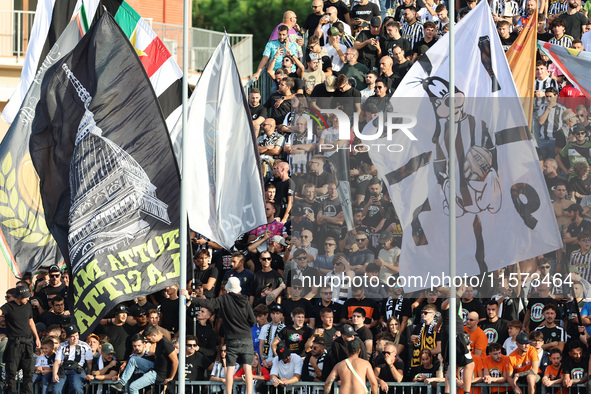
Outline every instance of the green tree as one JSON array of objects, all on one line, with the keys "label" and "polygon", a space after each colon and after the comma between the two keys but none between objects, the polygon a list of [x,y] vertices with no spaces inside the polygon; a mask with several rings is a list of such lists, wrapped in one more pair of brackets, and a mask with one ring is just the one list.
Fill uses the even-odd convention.
[{"label": "green tree", "polygon": [[193,7],[193,27],[201,28],[218,31],[224,31],[224,27],[228,33],[243,34],[253,34],[253,57],[255,70],[262,56],[263,50],[272,31],[282,20],[284,12],[288,10],[294,11],[298,17],[298,23],[302,23],[311,11],[311,0],[306,1],[286,0],[240,0],[231,2],[227,0],[194,0]]}]

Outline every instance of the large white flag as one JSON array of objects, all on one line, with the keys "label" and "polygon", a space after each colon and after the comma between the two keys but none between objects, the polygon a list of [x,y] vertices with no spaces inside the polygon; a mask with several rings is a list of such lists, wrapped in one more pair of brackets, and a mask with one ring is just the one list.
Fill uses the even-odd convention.
[{"label": "large white flag", "polygon": [[[457,25],[455,46],[456,50],[455,113],[457,131],[455,160],[456,164],[457,275],[473,275],[491,271],[560,248],[562,244],[548,194],[515,86],[487,2],[482,2]],[[402,253],[400,259],[400,273],[402,277],[413,275],[427,276],[447,274],[449,265],[448,254],[449,190],[448,154],[449,42],[445,35],[408,72],[391,101],[395,112],[405,114],[406,123],[416,118],[416,125],[408,133],[395,131],[389,140],[383,138],[375,142],[403,148],[400,152],[392,153],[385,149],[370,149],[370,155],[389,191],[403,227]],[[407,283],[408,288],[429,287],[431,283]],[[364,134],[373,133],[366,128]],[[411,132],[417,140],[409,138]]]},{"label": "large white flag", "polygon": [[[192,229],[220,244],[230,250],[238,236],[267,222],[264,205],[264,198],[257,146],[253,127],[249,115],[247,102],[241,84],[240,78],[227,36],[225,36],[214,52],[197,84],[188,104],[188,125],[183,138],[183,143],[189,147],[189,169],[183,169],[184,182],[188,186],[190,196],[187,204],[189,224]],[[181,123],[179,121],[171,134],[180,133]]]}]

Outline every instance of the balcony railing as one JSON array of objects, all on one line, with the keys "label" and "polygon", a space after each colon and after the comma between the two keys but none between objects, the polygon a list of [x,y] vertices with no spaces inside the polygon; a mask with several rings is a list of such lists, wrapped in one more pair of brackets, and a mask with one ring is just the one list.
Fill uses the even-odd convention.
[{"label": "balcony railing", "polygon": [[[28,46],[35,13],[31,11],[14,11],[0,10],[0,58],[9,59],[14,59],[15,63],[22,62]],[[225,33],[197,28],[189,28],[189,71],[193,73],[202,71],[214,50],[223,37]],[[241,76],[245,78],[252,75],[253,53],[253,36],[249,34],[228,34],[236,62]],[[182,36],[182,26],[158,23],[148,19],[148,22],[169,50],[181,68],[182,66],[183,44]]]}]

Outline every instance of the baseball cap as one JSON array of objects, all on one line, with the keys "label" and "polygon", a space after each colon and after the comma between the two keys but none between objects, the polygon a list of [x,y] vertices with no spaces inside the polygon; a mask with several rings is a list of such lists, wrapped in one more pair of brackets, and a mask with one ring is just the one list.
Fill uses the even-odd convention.
[{"label": "baseball cap", "polygon": [[279,235],[276,235],[271,238],[271,242],[275,242],[281,244],[279,245],[288,246],[283,237]]},{"label": "baseball cap", "polygon": [[14,298],[19,299],[28,298],[32,297],[31,296],[30,290],[27,287],[23,286],[17,286],[16,289],[15,293]]},{"label": "baseball cap", "polygon": [[64,327],[66,337],[69,337],[76,333],[78,333],[80,332],[78,328],[75,324],[69,324]]},{"label": "baseball cap", "polygon": [[101,353],[106,354],[115,354],[115,351],[113,345],[109,343],[104,343],[101,348]]},{"label": "baseball cap", "polygon": [[390,231],[385,231],[380,235],[379,242],[381,244],[383,244],[390,240],[394,238],[393,235]]},{"label": "baseball cap", "polygon": [[197,279],[196,278],[193,282],[193,286],[195,287],[199,287],[204,285],[203,284],[201,280]]},{"label": "baseball cap", "polygon": [[122,313],[128,313],[129,311],[126,305],[124,304],[119,304],[113,309],[113,313],[115,314]]},{"label": "baseball cap", "polygon": [[576,203],[575,203],[564,209],[564,211],[577,211],[582,212],[583,210],[581,205]]},{"label": "baseball cap", "polygon": [[516,342],[520,344],[529,344],[530,342],[529,338],[527,334],[523,332],[522,332],[518,334],[516,338]]},{"label": "baseball cap", "polygon": [[310,53],[309,55],[310,61],[315,61],[320,60],[320,56],[318,54],[314,53]]},{"label": "baseball cap", "polygon": [[279,304],[273,304],[269,309],[270,312],[279,312],[283,314],[284,312],[282,308]]},{"label": "baseball cap", "polygon": [[339,30],[337,27],[331,27],[328,31],[328,35],[331,36],[338,36],[340,35],[340,31]]},{"label": "baseball cap", "polygon": [[330,75],[332,76],[326,77],[325,83],[325,87],[328,93],[329,92],[335,92],[336,88],[336,78],[334,75]]},{"label": "baseball cap", "polygon": [[285,342],[282,341],[278,344],[277,349],[277,353],[279,360],[284,360],[287,358],[291,355],[291,351],[289,349],[286,345]]},{"label": "baseball cap", "polygon": [[60,268],[56,265],[51,265],[49,269],[49,273],[58,272],[62,273],[61,272]]},{"label": "baseball cap", "polygon": [[381,25],[381,21],[380,17],[374,16],[373,18],[372,16],[370,23],[371,27],[380,27]]},{"label": "baseball cap", "polygon": [[352,337],[351,336],[356,336],[356,332],[351,325],[347,324],[344,324],[340,329],[341,335]]}]

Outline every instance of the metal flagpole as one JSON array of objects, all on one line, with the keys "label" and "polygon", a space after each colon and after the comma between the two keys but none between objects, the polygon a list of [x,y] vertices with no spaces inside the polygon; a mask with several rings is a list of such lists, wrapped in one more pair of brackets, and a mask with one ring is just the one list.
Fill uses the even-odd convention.
[{"label": "metal flagpole", "polygon": [[449,100],[449,148],[448,153],[449,189],[449,271],[450,281],[449,320],[449,340],[448,347],[449,365],[448,374],[450,389],[450,393],[456,393],[456,344],[456,321],[455,314],[457,313],[456,296],[456,288],[454,284],[454,278],[456,274],[456,178],[456,153],[455,146],[456,134],[455,111],[455,0],[449,0]]},{"label": "metal flagpole", "polygon": [[[180,221],[180,276],[179,291],[186,288],[187,281],[186,277],[188,230],[187,207],[188,195],[188,190],[184,173],[188,174],[188,154],[185,142],[185,133],[187,129],[187,114],[188,80],[189,40],[188,21],[191,16],[189,9],[189,0],[183,0],[183,67],[182,90],[182,143],[181,147],[182,155],[181,184]],[[178,394],[185,394],[185,372],[186,350],[186,301],[184,296],[180,294],[179,307],[179,349]]]}]

